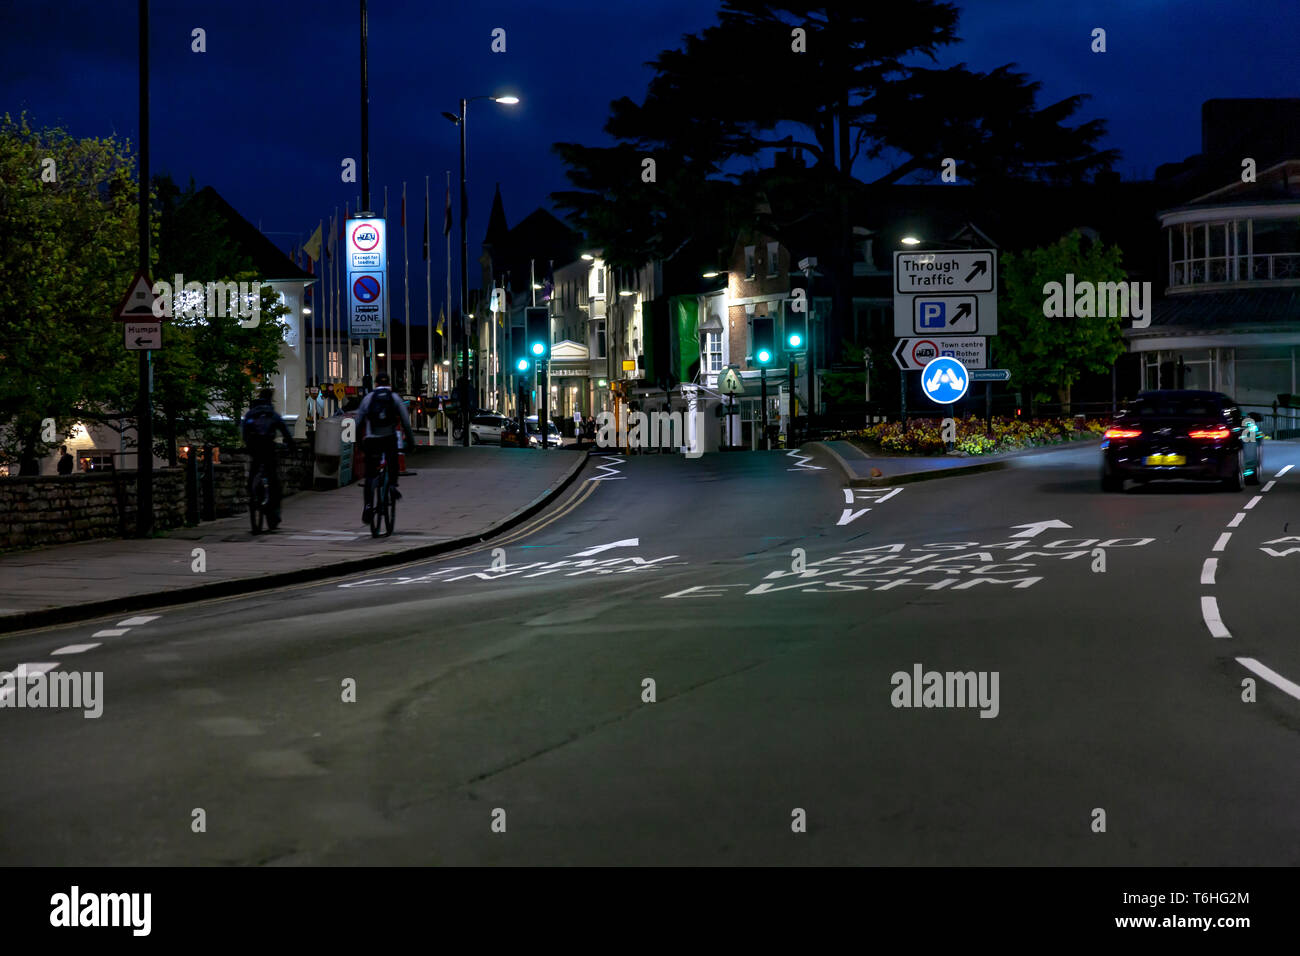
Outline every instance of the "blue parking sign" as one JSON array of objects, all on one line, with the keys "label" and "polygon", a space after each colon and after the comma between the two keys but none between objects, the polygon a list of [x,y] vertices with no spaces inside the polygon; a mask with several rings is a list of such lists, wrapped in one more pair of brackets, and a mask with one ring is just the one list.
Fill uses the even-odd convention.
[{"label": "blue parking sign", "polygon": [[922,301],[917,304],[920,312],[918,323],[920,329],[944,329],[946,322],[946,303],[942,301]]}]

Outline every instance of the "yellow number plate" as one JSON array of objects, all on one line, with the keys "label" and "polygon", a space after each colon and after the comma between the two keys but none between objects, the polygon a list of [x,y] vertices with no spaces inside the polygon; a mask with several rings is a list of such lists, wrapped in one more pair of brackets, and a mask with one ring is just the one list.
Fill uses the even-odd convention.
[{"label": "yellow number plate", "polygon": [[1145,461],[1146,465],[1186,465],[1186,457],[1182,455],[1164,454],[1166,455],[1152,455],[1147,457]]}]

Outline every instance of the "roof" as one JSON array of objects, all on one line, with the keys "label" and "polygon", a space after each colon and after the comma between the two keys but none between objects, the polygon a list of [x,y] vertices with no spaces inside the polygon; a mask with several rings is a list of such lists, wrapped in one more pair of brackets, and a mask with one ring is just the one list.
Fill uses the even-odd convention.
[{"label": "roof", "polygon": [[1199,292],[1168,296],[1155,301],[1150,327],[1136,330],[1132,334],[1156,334],[1160,331],[1194,331],[1237,332],[1257,330],[1264,331],[1284,331],[1293,326],[1300,329],[1300,286],[1288,288],[1247,289],[1218,292]]},{"label": "roof", "polygon": [[269,239],[225,201],[210,185],[197,192],[188,202],[198,204],[199,208],[226,222],[226,237],[233,243],[237,251],[251,260],[252,267],[262,281],[293,281],[314,282],[316,277],[300,268]]}]

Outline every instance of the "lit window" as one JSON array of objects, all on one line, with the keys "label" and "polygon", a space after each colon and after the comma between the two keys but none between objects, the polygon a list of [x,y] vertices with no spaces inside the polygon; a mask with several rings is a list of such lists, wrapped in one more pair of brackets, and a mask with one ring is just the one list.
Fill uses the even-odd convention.
[{"label": "lit window", "polygon": [[722,364],[722,337],[720,331],[708,331],[706,347],[708,360],[707,371],[711,373],[721,372]]},{"label": "lit window", "polygon": [[745,246],[746,270],[746,278],[752,278],[755,276],[755,246]]}]

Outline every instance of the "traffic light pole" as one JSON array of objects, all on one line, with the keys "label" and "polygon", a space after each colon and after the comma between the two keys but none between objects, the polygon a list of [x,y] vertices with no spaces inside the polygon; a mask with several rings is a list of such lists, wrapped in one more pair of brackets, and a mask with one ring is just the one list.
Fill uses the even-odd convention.
[{"label": "traffic light pole", "polygon": [[469,345],[467,239],[467,212],[468,200],[466,178],[466,128],[467,98],[461,98],[459,123],[460,141],[460,253],[462,375],[460,410],[463,425],[463,446],[468,447],[470,443],[469,422],[470,375],[469,362]]},{"label": "traffic light pole", "polygon": [[539,417],[539,429],[541,433],[542,449],[546,450],[548,446],[548,394],[549,390],[548,383],[548,360],[538,361],[539,375],[541,379],[541,413]]},{"label": "traffic light pole", "polygon": [[763,446],[765,450],[771,450],[767,433],[768,417],[766,377],[766,365],[760,368],[761,386],[761,432],[763,440]]},{"label": "traffic light pole", "polygon": [[[139,0],[139,200],[138,223],[139,267],[141,274],[147,276],[150,270],[149,139],[149,72],[148,68],[149,0]],[[138,353],[139,395],[137,418],[137,535],[147,537],[153,529],[152,414],[150,389],[151,381],[151,351],[143,350]]]}]

